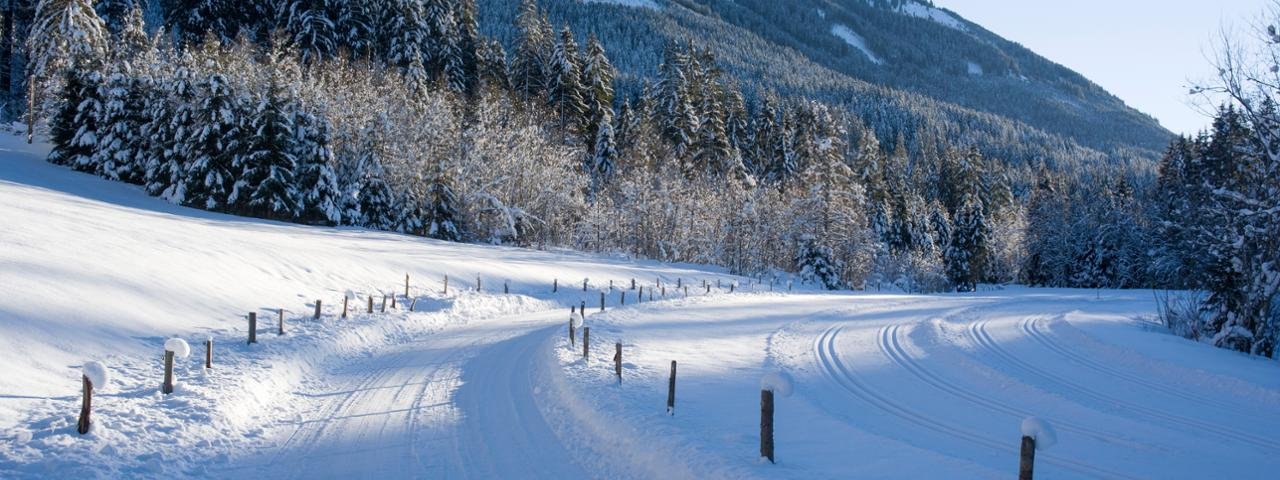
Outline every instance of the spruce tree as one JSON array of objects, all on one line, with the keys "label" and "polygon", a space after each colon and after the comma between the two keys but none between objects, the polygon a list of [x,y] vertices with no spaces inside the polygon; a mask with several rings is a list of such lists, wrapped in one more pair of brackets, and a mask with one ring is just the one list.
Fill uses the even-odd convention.
[{"label": "spruce tree", "polygon": [[432,238],[449,241],[461,241],[463,237],[460,225],[459,203],[453,190],[453,180],[448,168],[440,164],[435,170],[433,177],[426,194],[428,203],[425,232],[425,236]]},{"label": "spruce tree", "polygon": [[184,199],[185,204],[208,210],[227,210],[236,181],[241,176],[237,165],[246,137],[242,129],[243,106],[239,104],[240,100],[225,76],[215,72],[208,75],[196,85],[196,94],[200,99],[198,104],[193,107],[191,120],[194,128],[182,144],[178,145],[178,156],[187,162],[183,171]]},{"label": "spruce tree", "polygon": [[234,197],[244,213],[254,217],[291,220],[301,214],[301,200],[295,176],[298,161],[294,155],[294,130],[285,92],[280,84],[273,80],[258,100],[249,122],[243,156],[238,158],[239,167],[243,172],[236,184]]},{"label": "spruce tree", "polygon": [[975,292],[986,261],[989,228],[986,223],[982,201],[975,192],[971,192],[965,196],[954,222],[951,241],[945,255],[948,276],[959,292]]}]

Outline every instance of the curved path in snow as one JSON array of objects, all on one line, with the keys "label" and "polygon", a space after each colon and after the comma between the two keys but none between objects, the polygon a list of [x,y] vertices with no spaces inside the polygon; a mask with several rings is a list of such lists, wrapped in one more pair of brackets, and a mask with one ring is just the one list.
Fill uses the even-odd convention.
[{"label": "curved path in snow", "polygon": [[445,330],[357,361],[330,372],[330,378],[319,392],[295,392],[294,400],[307,403],[304,412],[276,434],[276,447],[253,458],[234,460],[219,476],[279,478],[585,478],[546,423],[534,401],[533,366],[552,332],[564,317],[563,311],[478,321]]}]

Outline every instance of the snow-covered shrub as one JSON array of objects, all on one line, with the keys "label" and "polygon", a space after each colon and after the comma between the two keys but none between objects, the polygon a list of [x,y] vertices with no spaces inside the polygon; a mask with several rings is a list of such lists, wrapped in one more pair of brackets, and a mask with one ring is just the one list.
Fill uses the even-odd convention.
[{"label": "snow-covered shrub", "polygon": [[1188,339],[1199,340],[1209,332],[1207,324],[1208,319],[1202,307],[1204,293],[1200,292],[1165,292],[1156,294],[1158,320],[1174,334]]}]

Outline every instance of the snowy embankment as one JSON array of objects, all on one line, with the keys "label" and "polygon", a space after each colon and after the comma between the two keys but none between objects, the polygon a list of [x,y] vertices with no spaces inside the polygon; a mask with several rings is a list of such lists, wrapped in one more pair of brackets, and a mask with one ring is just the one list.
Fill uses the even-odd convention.
[{"label": "snowy embankment", "polygon": [[[234,217],[177,207],[146,196],[135,187],[106,181],[44,163],[47,147],[26,145],[6,135],[0,147],[0,246],[0,358],[0,477],[84,474],[105,477],[183,474],[257,475],[253,470],[235,470],[264,450],[281,459],[301,455],[298,443],[314,451],[324,436],[304,437],[319,424],[332,435],[336,419],[357,400],[341,396],[344,381],[398,381],[384,374],[396,349],[437,337],[456,364],[504,338],[537,331],[552,318],[527,315],[552,308],[557,320],[582,301],[598,308],[600,287],[616,282],[728,277],[708,270],[569,253],[447,243],[400,235],[351,229],[315,228]],[[106,385],[95,385],[94,430],[82,438],[74,430],[80,402],[80,366],[89,361],[103,361],[114,378]],[[194,348],[191,357],[177,359],[175,394],[160,395],[164,343],[171,337],[183,338]],[[247,312],[258,313],[258,345],[247,345]],[[203,369],[205,338],[214,340],[213,369]],[[396,307],[381,314],[382,295],[398,295]],[[454,386],[441,390],[442,401],[456,405]],[[286,334],[277,336],[278,309],[284,309]],[[343,296],[350,295],[350,318],[340,319]],[[315,300],[321,300],[322,319],[312,319]],[[369,296],[375,299],[375,314],[365,314]],[[404,298],[404,275],[409,274],[410,298]],[[449,293],[442,292],[444,275],[449,276]],[[478,275],[485,293],[474,292]],[[457,330],[457,338],[434,334]],[[505,282],[512,294],[501,295]],[[415,313],[404,311],[416,301]]]},{"label": "snowy embankment", "polygon": [[[1048,478],[1260,478],[1280,467],[1280,364],[1182,340],[1140,319],[1154,311],[1149,291],[1011,290],[949,296],[772,294],[721,296],[655,303],[587,317],[593,352],[589,361],[562,334],[557,341],[557,362],[566,373],[541,400],[566,417],[553,425],[563,438],[584,440],[572,450],[582,459],[621,457],[627,461],[607,476],[675,478],[1007,478],[1015,475],[1022,421],[1037,416],[1057,430],[1057,445],[1037,455],[1036,474]],[[776,466],[758,459],[761,378],[779,370],[795,378],[794,395],[776,401]],[[670,361],[678,360],[675,414],[665,414]],[[614,378],[613,350],[619,340],[624,350],[622,383]]]}]

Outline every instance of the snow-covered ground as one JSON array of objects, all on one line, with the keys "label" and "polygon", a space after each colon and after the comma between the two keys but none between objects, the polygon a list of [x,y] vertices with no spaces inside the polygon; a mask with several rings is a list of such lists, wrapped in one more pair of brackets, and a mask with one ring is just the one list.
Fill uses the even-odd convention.
[{"label": "snow-covered ground", "polygon": [[[1022,419],[1039,416],[1056,429],[1058,444],[1038,455],[1038,478],[1261,478],[1280,468],[1280,364],[1179,339],[1152,325],[1150,291],[1093,291],[1010,288],[963,295],[830,294],[759,285],[712,269],[579,254],[444,243],[385,233],[306,227],[211,214],[168,205],[129,187],[46,165],[41,147],[28,147],[5,136],[0,148],[0,286],[0,478],[208,476],[222,478],[1008,478],[1014,474]],[[776,398],[777,464],[758,459],[759,389],[765,376],[794,378],[793,394]],[[75,432],[81,366],[91,360],[105,362],[113,378],[95,394],[94,430],[84,437]],[[178,360],[176,393],[160,395],[164,344],[173,337],[186,339],[193,355]],[[586,302],[592,349],[589,361],[568,340],[569,306]],[[671,360],[679,361],[674,415],[666,410],[668,372]],[[668,296],[637,304],[632,277],[648,292],[661,280]],[[259,318],[258,344],[247,346],[245,315],[252,310]],[[613,376],[614,342],[624,346],[622,383]],[[214,368],[203,369],[205,338],[215,342]],[[599,313],[600,294],[612,280],[617,288],[607,294],[608,311]],[[396,294],[397,306],[381,313],[382,294]],[[286,334],[276,335],[278,308],[285,308]],[[350,317],[340,318],[342,297],[350,295]],[[673,286],[678,279],[691,286],[688,298]],[[322,300],[322,319],[312,319],[315,299]],[[372,294],[376,313],[364,312]]]}]

